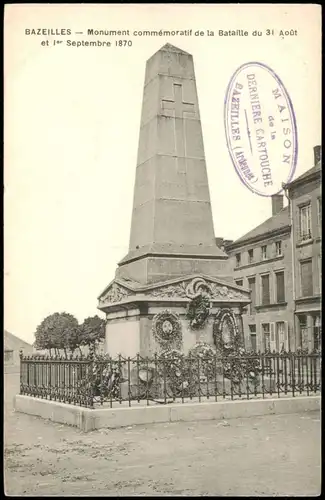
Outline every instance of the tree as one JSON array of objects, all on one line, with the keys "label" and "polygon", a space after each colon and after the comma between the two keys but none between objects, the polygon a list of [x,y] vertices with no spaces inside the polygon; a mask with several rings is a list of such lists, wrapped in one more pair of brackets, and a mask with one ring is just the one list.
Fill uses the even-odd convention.
[{"label": "tree", "polygon": [[66,348],[67,348],[71,351],[72,355],[76,349],[79,349],[80,353],[81,354],[82,354],[81,347],[82,344],[83,346],[83,336],[82,332],[81,327],[80,325],[77,325],[77,327],[72,328],[69,335],[66,339]]},{"label": "tree", "polygon": [[97,345],[105,338],[105,321],[97,315],[86,318],[83,323],[80,327],[81,345],[92,346],[96,349]]},{"label": "tree", "polygon": [[55,313],[45,318],[37,328],[35,334],[35,347],[38,349],[48,349],[51,356],[51,351],[53,348],[57,354],[58,349],[63,349],[67,358],[67,349],[71,343],[71,338],[75,338],[78,327],[78,321],[73,315],[64,312],[62,313]]}]

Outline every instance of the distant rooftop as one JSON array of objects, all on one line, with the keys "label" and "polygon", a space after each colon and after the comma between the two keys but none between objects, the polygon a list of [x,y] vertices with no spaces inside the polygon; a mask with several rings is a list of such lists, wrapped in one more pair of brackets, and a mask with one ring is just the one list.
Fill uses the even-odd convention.
[{"label": "distant rooftop", "polygon": [[268,219],[252,230],[230,244],[228,248],[235,246],[240,243],[244,243],[245,241],[257,238],[271,232],[284,228],[290,225],[289,211],[288,206],[284,208],[277,214]]},{"label": "distant rooftop", "polygon": [[322,153],[322,149],[321,145],[318,145],[313,147],[314,153],[314,166],[295,179],[288,183],[283,185],[283,188],[290,188],[304,181],[314,177],[317,173],[321,171],[321,162],[322,158],[321,153]]},{"label": "distant rooftop", "polygon": [[292,181],[286,184],[285,187],[287,188],[292,186],[296,184],[296,183],[300,183],[300,182],[308,179],[308,178],[313,176],[313,175],[321,170],[321,164],[320,160],[317,164],[308,170]]},{"label": "distant rooftop", "polygon": [[4,349],[7,350],[14,350],[22,348],[22,349],[27,348],[31,348],[32,346],[31,344],[5,330],[4,331]]},{"label": "distant rooftop", "polygon": [[[233,242],[225,246],[228,251],[240,246],[246,242],[253,240],[259,240],[264,237],[266,238],[274,232],[284,230],[287,228],[289,233],[291,225],[288,206],[283,208],[283,201],[277,198],[283,198],[283,195],[274,195],[272,198],[272,212],[274,208],[277,213],[244,235]],[[314,146],[314,166],[289,183],[282,185],[283,189],[287,189],[298,184],[302,183],[311,179],[321,171],[321,146]],[[278,212],[277,208],[281,208]]]}]

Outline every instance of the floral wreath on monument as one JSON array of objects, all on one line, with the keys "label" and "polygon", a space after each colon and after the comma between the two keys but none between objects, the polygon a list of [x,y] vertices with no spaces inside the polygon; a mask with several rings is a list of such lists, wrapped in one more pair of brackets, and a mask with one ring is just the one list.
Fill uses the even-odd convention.
[{"label": "floral wreath on monument", "polygon": [[[238,330],[235,319],[231,310],[229,309],[223,308],[218,311],[215,317],[215,320],[213,326],[213,333],[214,343],[218,352],[225,354],[229,354],[234,351],[236,352],[241,348],[239,339]],[[225,342],[222,329],[224,321],[228,321],[228,325],[230,326],[230,337],[229,342]]]},{"label": "floral wreath on monument", "polygon": [[195,393],[199,390],[200,384],[211,382],[215,379],[216,371],[215,347],[203,342],[198,342],[189,350],[188,355],[176,349],[166,349],[159,354],[158,361],[158,371],[160,379],[166,382],[167,395],[174,397],[187,396]]},{"label": "floral wreath on monument", "polygon": [[166,350],[172,346],[177,350],[182,349],[182,338],[181,323],[177,314],[169,310],[166,310],[159,313],[154,316],[153,321],[152,329],[154,337],[157,342],[162,350]]},{"label": "floral wreath on monument", "polygon": [[[260,368],[259,359],[248,355],[241,343],[235,319],[231,310],[224,308],[217,313],[213,327],[213,334],[214,340],[217,350],[221,355],[223,376],[232,381],[232,383],[239,385],[248,380],[256,382],[260,372]],[[228,324],[230,327],[230,338],[228,342],[225,342],[223,335],[223,322],[228,320]]]},{"label": "floral wreath on monument", "polygon": [[199,329],[203,327],[210,313],[210,302],[209,297],[204,295],[200,293],[196,296],[192,298],[188,306],[187,312],[186,316],[190,323],[190,327],[193,329]]},{"label": "floral wreath on monument", "polygon": [[214,346],[207,343],[199,341],[189,350],[189,357],[200,361],[197,367],[202,382],[202,376],[205,380],[207,378],[211,381],[214,377],[216,369],[216,350]]}]

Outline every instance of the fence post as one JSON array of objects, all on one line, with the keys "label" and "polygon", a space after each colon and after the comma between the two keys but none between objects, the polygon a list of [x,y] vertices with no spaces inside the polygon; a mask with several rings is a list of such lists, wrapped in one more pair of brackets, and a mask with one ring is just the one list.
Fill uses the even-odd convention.
[{"label": "fence post", "polygon": [[261,376],[262,390],[262,394],[263,400],[265,397],[265,382],[264,377],[265,375],[264,370],[265,372],[264,354],[263,352],[260,352],[261,371]]},{"label": "fence post", "polygon": [[88,403],[88,407],[93,408],[94,408],[94,348],[93,344],[91,344],[89,350],[89,384]]},{"label": "fence post", "polygon": [[140,356],[138,352],[137,355],[136,359],[137,367],[137,401],[139,404],[140,400],[140,396],[139,381],[139,368]]},{"label": "fence post", "polygon": [[33,370],[33,396],[36,397],[37,393],[37,387],[38,389],[37,382],[37,371],[36,369],[37,365],[34,359],[32,367],[33,366],[34,369]]},{"label": "fence post", "polygon": [[121,361],[122,357],[121,354],[119,354],[118,359],[118,371],[117,378],[119,389],[119,404],[123,403],[122,402],[121,385],[121,378],[122,370],[121,365],[122,367]]},{"label": "fence post", "polygon": [[291,360],[291,365],[292,383],[292,396],[295,397],[295,353],[292,353]]},{"label": "fence post", "polygon": [[128,373],[128,402],[130,408],[131,406],[131,373],[131,369],[130,364],[131,360],[129,356],[127,359]]},{"label": "fence post", "polygon": [[22,374],[22,369],[23,363],[22,365],[23,355],[23,351],[21,348],[19,352],[20,362],[20,387],[19,391],[20,389],[20,394],[23,394],[22,387],[23,383],[22,382],[23,379]]}]

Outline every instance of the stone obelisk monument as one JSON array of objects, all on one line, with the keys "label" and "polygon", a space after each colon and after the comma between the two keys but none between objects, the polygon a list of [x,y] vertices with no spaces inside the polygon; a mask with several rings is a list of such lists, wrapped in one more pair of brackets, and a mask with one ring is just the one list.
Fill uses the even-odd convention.
[{"label": "stone obelisk monument", "polygon": [[[141,354],[147,355],[160,348],[157,339],[163,323],[166,331],[180,331],[182,347],[185,351],[200,337],[212,342],[213,311],[220,316],[220,304],[233,314],[233,321],[240,330],[240,308],[250,301],[248,292],[231,282],[231,272],[227,255],[216,244],[210,199],[193,59],[190,54],[167,43],[147,61],[144,88],[130,238],[128,254],[119,262],[115,278],[99,297],[99,308],[107,313],[107,327],[106,346],[109,353],[129,355]],[[201,294],[208,296],[212,306],[208,319],[201,328],[191,329],[187,315],[189,302]]]},{"label": "stone obelisk monument", "polygon": [[119,264],[117,277],[133,279],[144,284],[160,281],[197,272],[209,274],[227,274],[225,267],[226,255],[216,246],[214,232],[201,125],[194,69],[192,56],[184,51],[167,44],[149,59],[146,68],[133,207],[129,252]]}]

